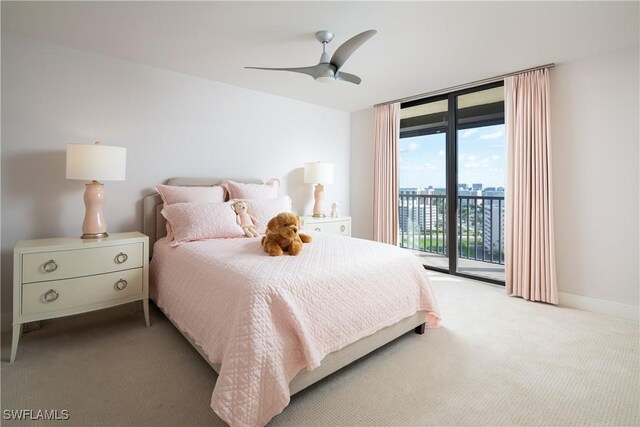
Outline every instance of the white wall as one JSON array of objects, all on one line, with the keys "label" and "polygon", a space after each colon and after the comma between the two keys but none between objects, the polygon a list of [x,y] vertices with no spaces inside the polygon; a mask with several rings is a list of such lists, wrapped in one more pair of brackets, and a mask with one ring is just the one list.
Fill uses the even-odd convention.
[{"label": "white wall", "polygon": [[2,35],[2,292],[3,321],[12,310],[12,249],[18,240],[25,239],[80,235],[84,210],[82,198],[84,186],[81,181],[65,180],[65,148],[67,143],[91,143],[98,139],[107,145],[123,146],[128,148],[127,178],[126,182],[107,182],[105,188],[107,199],[105,211],[110,231],[142,230],[141,199],[152,192],[155,185],[175,176],[191,176],[265,179],[278,176],[284,185],[283,192],[291,196],[298,213],[311,213],[313,187],[303,184],[303,162],[319,160],[335,163],[335,184],[325,188],[327,204],[337,200],[344,216],[349,214],[350,116],[346,113],[113,58],[40,42],[17,36]]},{"label": "white wall", "polygon": [[[557,65],[551,72],[552,154],[557,274],[561,302],[577,306],[603,306],[594,301],[575,298],[572,294],[612,302],[607,311],[626,310],[621,305],[639,306],[639,259],[639,129],[639,60],[636,48]],[[356,237],[371,238],[371,221],[374,114],[372,108],[351,114],[351,209]]]},{"label": "white wall", "polygon": [[373,236],[372,214],[373,192],[374,133],[375,119],[374,109],[370,108],[351,114],[351,204],[352,226],[352,236],[371,240]]},{"label": "white wall", "polygon": [[640,108],[639,52],[637,48],[620,51],[559,65],[551,71],[551,95],[552,159],[554,178],[554,204],[558,283],[560,291],[635,306],[640,305],[639,240],[639,156],[640,132],[639,128]]}]

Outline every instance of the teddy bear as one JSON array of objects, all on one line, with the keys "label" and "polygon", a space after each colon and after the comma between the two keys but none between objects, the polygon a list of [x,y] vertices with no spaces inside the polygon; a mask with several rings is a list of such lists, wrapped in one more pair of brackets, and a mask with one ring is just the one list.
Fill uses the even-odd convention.
[{"label": "teddy bear", "polygon": [[308,243],[312,240],[311,236],[305,234],[299,233],[300,225],[300,219],[297,215],[287,212],[283,212],[274,217],[268,222],[266,234],[262,239],[261,243],[265,251],[271,256],[281,256],[286,250],[291,255],[297,255],[301,253],[303,247],[303,243]]},{"label": "teddy bear", "polygon": [[258,233],[255,226],[257,223],[257,219],[248,213],[248,203],[243,200],[234,200],[231,205],[232,210],[236,213],[236,220],[237,224],[241,227],[244,232],[246,237],[258,237]]}]

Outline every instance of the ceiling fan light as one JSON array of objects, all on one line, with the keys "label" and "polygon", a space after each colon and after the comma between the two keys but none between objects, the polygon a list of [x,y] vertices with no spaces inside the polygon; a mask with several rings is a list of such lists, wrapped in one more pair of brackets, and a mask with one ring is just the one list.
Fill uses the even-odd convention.
[{"label": "ceiling fan light", "polygon": [[323,83],[328,83],[334,81],[335,81],[335,77],[331,76],[319,76],[321,77],[317,77],[316,80]]}]

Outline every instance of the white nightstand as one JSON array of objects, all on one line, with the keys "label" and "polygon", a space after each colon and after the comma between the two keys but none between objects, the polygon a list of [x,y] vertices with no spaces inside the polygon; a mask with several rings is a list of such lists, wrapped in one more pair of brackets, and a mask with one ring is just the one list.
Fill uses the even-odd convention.
[{"label": "white nightstand", "polygon": [[104,239],[61,238],[19,241],[14,250],[14,307],[12,348],[10,362],[14,362],[23,323],[55,318],[97,310],[142,299],[146,325],[149,326],[148,296],[148,237],[138,232],[125,233],[115,233]]},{"label": "white nightstand", "polygon": [[351,236],[351,217],[339,217],[333,218],[331,217],[317,218],[310,216],[303,217],[304,224],[302,230],[307,231],[324,232],[333,234],[337,234],[345,236]]}]

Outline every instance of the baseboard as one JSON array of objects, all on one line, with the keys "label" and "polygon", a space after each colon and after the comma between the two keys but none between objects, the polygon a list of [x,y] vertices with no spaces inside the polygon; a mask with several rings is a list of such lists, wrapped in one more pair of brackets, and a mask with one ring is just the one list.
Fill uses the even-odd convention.
[{"label": "baseboard", "polygon": [[629,321],[640,322],[640,307],[632,305],[624,304],[595,298],[587,297],[571,293],[559,292],[559,305],[597,313]]},{"label": "baseboard", "polygon": [[0,332],[12,331],[12,320],[13,316],[12,313],[4,313],[0,318]]}]

